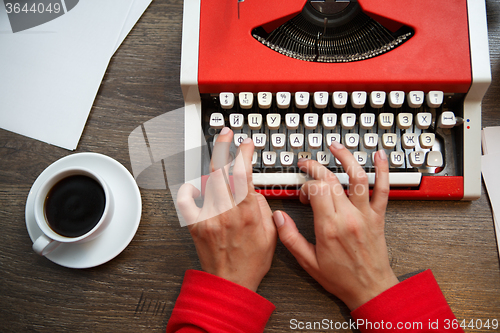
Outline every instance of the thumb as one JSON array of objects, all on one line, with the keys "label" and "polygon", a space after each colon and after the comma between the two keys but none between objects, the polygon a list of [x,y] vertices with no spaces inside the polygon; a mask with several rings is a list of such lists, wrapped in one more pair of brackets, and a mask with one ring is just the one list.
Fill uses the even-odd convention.
[{"label": "thumb", "polygon": [[281,211],[275,211],[273,214],[273,218],[277,228],[279,237],[281,241],[284,245],[296,259],[299,264],[310,274],[311,274],[318,269],[318,264],[314,245],[308,242],[298,230],[294,221],[289,215]]}]

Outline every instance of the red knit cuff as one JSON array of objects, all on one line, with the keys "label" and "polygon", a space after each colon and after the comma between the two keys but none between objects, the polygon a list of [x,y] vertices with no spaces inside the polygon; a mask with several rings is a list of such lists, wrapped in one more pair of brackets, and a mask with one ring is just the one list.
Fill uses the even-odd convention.
[{"label": "red knit cuff", "polygon": [[396,331],[411,332],[435,331],[442,332],[462,332],[462,328],[453,329],[455,318],[431,271],[427,270],[419,274],[403,281],[374,298],[350,313],[357,324],[358,329],[363,333],[368,332],[392,332]]},{"label": "red knit cuff", "polygon": [[265,326],[275,307],[272,303],[249,289],[214,275],[204,272],[192,270],[188,270],[185,275],[182,287],[167,328],[167,332],[175,332],[182,329],[191,327],[195,332],[197,327],[202,331],[227,333],[246,332],[263,332]]}]

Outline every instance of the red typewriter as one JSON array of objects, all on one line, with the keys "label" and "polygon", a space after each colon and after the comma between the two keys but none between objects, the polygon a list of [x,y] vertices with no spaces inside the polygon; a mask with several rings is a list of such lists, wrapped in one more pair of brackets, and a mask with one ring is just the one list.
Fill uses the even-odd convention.
[{"label": "red typewriter", "polygon": [[341,182],[348,186],[348,176],[328,149],[332,141],[339,141],[349,149],[366,171],[372,184],[375,178],[372,154],[381,148],[386,151],[390,165],[391,199],[436,200],[470,200],[478,198],[481,192],[480,158],[481,102],[491,80],[484,0],[454,0],[444,1],[418,0],[360,0],[356,1],[324,0],[236,0],[230,1],[184,0],[181,81],[185,102],[185,140],[186,150],[206,142],[207,148],[197,158],[190,154],[185,179],[202,188],[204,176],[209,175],[209,154],[218,133],[225,125],[234,131],[233,154],[245,138],[252,138],[256,147],[252,162],[254,184],[257,190],[269,197],[297,197],[300,186],[309,178],[296,167],[299,157],[315,159],[336,174]]}]

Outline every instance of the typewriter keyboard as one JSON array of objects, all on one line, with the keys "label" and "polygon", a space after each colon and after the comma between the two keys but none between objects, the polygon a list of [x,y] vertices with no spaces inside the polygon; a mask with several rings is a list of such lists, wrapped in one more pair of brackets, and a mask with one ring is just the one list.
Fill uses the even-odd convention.
[{"label": "typewriter keyboard", "polygon": [[[307,181],[307,177],[297,169],[297,159],[308,158],[316,160],[337,174],[342,183],[348,184],[348,178],[338,160],[334,158],[328,148],[332,141],[338,141],[351,151],[359,163],[368,173],[370,184],[374,182],[373,154],[378,150],[385,149],[389,160],[391,186],[418,187],[422,175],[460,175],[461,167],[457,157],[461,149],[462,126],[463,102],[464,95],[434,91],[427,92],[419,91],[400,91],[304,92],[244,92],[238,93],[224,92],[217,94],[202,94],[202,126],[210,151],[220,129],[226,126],[233,130],[235,136],[230,153],[235,154],[240,143],[246,138],[253,138],[255,149],[252,161],[255,187],[266,187],[278,185],[298,186]],[[203,173],[209,174],[208,165],[203,167]]]}]

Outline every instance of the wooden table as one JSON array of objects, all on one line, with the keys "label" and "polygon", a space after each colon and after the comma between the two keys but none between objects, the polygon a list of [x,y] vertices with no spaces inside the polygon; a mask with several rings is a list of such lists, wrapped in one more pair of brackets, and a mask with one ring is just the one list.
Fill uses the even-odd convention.
[{"label": "wooden table", "polygon": [[[201,268],[188,230],[179,226],[172,199],[165,190],[141,190],[143,207],[141,224],[132,242],[121,254],[108,263],[91,269],[78,270],[61,267],[33,253],[24,218],[25,203],[31,186],[39,174],[54,161],[72,152],[5,131],[0,129],[0,332],[38,331],[43,332],[67,331],[111,332],[164,331],[178,294],[185,270]],[[386,232],[392,268],[400,278],[428,268],[432,269],[451,307],[458,319],[500,320],[500,286],[499,261],[489,201],[483,187],[482,198],[473,202],[389,202]],[[184,105],[179,82],[182,9],[182,0],[156,0],[150,6],[113,58],[105,76],[76,152],[96,152],[111,156],[131,170],[127,140],[132,130],[149,119]],[[272,267],[258,291],[277,306],[267,326],[266,332],[290,332],[290,320],[309,321],[331,320],[340,322],[349,321],[349,312],[345,305],[327,292],[305,273],[282,245],[278,244]],[[500,2],[487,0],[493,81],[483,103],[483,126],[500,125]],[[313,240],[312,210],[296,201],[270,201],[271,209],[285,209],[297,222],[299,228],[309,240]]]}]

